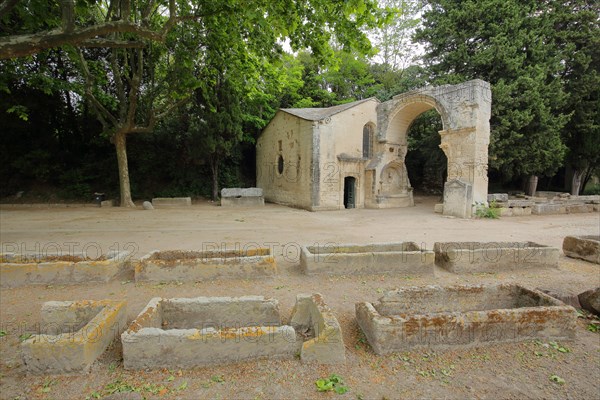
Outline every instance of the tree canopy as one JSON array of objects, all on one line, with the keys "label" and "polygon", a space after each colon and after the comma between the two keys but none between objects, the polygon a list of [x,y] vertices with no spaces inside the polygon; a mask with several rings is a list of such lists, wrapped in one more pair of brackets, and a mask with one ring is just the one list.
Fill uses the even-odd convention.
[{"label": "tree canopy", "polygon": [[[2,196],[20,189],[31,181],[58,185],[65,196],[83,197],[96,190],[111,192],[120,186],[122,205],[133,205],[132,191],[135,196],[208,195],[216,198],[220,185],[253,185],[254,175],[254,140],[279,107],[325,107],[374,96],[383,101],[405,91],[432,84],[455,83],[479,77],[492,83],[493,109],[490,154],[491,175],[511,185],[529,175],[552,176],[563,165],[574,171],[573,191],[579,179],[581,188],[600,166],[599,47],[598,6],[590,0],[544,1],[491,0],[455,2],[448,0],[353,0],[349,1],[301,0],[146,0],[138,2],[123,0],[6,0],[0,6],[0,102],[4,126],[1,149],[6,158],[0,170]],[[439,119],[433,111],[414,121],[409,134],[408,170],[413,181],[419,179],[440,188],[446,162],[439,148]],[[421,26],[416,37],[426,52],[423,63],[417,62],[418,46],[408,40],[419,21]]]},{"label": "tree canopy", "polygon": [[492,0],[456,2],[448,0],[430,0],[424,15],[424,27],[417,32],[417,37],[426,47],[425,61],[436,83],[452,83],[478,78],[491,82],[493,95],[491,127],[490,167],[498,170],[507,178],[532,175],[553,175],[562,163],[567,148],[561,140],[561,132],[569,117],[563,108],[567,99],[560,76],[563,67],[560,53],[552,46],[548,45],[555,33],[555,25],[559,16],[553,10],[553,1]]}]

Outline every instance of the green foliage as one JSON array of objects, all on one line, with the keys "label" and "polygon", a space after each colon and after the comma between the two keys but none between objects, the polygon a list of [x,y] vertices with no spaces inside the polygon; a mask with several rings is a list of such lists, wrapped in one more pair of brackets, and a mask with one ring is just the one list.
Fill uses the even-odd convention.
[{"label": "green foliage", "polygon": [[495,201],[491,201],[488,207],[484,204],[478,203],[474,206],[476,207],[475,213],[476,217],[481,218],[498,219],[500,215],[500,211],[498,206]]},{"label": "green foliage", "polygon": [[570,117],[563,110],[566,98],[560,78],[562,67],[560,55],[554,47],[547,44],[552,41],[557,14],[547,11],[552,1],[544,2],[513,0],[495,0],[455,2],[448,0],[430,0],[428,10],[423,14],[424,22],[423,27],[415,37],[426,45],[427,53],[425,58],[437,83],[455,83],[470,79],[480,78],[492,83],[492,108],[490,150],[490,167],[500,172],[506,178],[531,175],[552,175],[562,163],[566,150],[561,138],[561,131]]},{"label": "green foliage", "polygon": [[571,0],[556,3],[556,12],[559,16],[555,32],[554,45],[559,49],[564,60],[564,69],[562,73],[562,78],[567,96],[565,107],[565,112],[570,114],[570,118],[563,130],[563,140],[568,147],[566,161],[573,169],[582,175],[583,179],[579,189],[583,189],[591,177],[595,169],[600,169],[600,115],[600,89],[600,26],[597,19],[598,10],[591,2],[584,0]]},{"label": "green foliage", "polygon": [[334,391],[338,394],[342,394],[346,393],[349,389],[348,387],[344,385],[343,379],[338,375],[332,374],[327,378],[321,378],[314,382],[317,388],[317,391],[321,392]]},{"label": "green foliage", "polygon": [[90,183],[89,182],[93,180],[93,176],[86,176],[83,168],[79,168],[75,169],[70,169],[60,174],[59,181],[61,185],[61,196],[68,199],[91,199],[93,191]]},{"label": "green foliage", "polygon": [[592,185],[587,185],[583,192],[584,195],[600,195],[600,184],[590,184]]},{"label": "green foliage", "polygon": [[444,153],[440,148],[440,136],[438,132],[442,129],[441,119],[436,110],[430,110],[420,115],[414,120],[409,128],[407,137],[408,143],[408,152],[405,160],[411,185],[415,188],[427,193],[438,194],[443,193],[443,186],[446,179],[447,171],[447,159]]},{"label": "green foliage", "polygon": [[419,14],[423,6],[423,2],[418,0],[379,0],[380,7],[385,7],[385,14],[389,19],[389,23],[377,28],[372,31],[373,43],[378,51],[378,55],[374,58],[379,64],[377,65],[386,71],[393,72],[401,71],[415,64],[418,58],[419,50],[416,44],[410,39],[414,32],[420,21]]}]

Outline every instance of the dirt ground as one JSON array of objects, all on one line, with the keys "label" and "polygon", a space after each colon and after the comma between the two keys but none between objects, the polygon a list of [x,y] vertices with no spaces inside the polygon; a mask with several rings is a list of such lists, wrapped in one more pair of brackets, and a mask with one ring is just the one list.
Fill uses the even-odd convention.
[{"label": "dirt ground", "polygon": [[[308,244],[397,242],[414,241],[432,249],[434,241],[530,241],[560,247],[565,235],[600,235],[600,214],[513,217],[496,220],[464,220],[444,217],[432,212],[436,198],[417,198],[415,208],[380,210],[349,210],[315,213],[273,205],[250,209],[225,209],[206,202],[184,209],[143,211],[114,208],[0,208],[0,239],[3,251],[84,251],[90,258],[111,250],[132,250],[137,259],[152,250],[213,250],[217,247],[236,248],[258,245],[271,247],[275,253],[280,275],[272,279],[256,281],[179,282],[135,284],[127,278],[106,284],[29,287],[0,290],[0,348],[0,399],[68,399],[103,398],[113,392],[136,391],[131,398],[182,399],[274,398],[357,399],[435,398],[518,399],[528,398],[600,399],[600,334],[588,331],[589,320],[579,318],[577,340],[562,343],[528,342],[443,351],[417,351],[385,356],[376,356],[365,341],[354,319],[354,303],[361,301],[375,302],[385,290],[401,287],[437,284],[516,282],[532,287],[575,293],[600,285],[600,266],[560,256],[559,268],[495,274],[453,275],[436,267],[435,278],[395,276],[309,277],[299,273],[299,247]],[[93,366],[90,374],[69,376],[26,376],[19,352],[19,336],[36,332],[42,303],[50,300],[127,299],[128,319],[132,320],[152,297],[180,297],[260,295],[277,299],[285,319],[289,317],[297,294],[320,292],[342,325],[348,360],[344,365],[324,366],[302,364],[298,359],[281,361],[262,360],[218,367],[189,370],[127,371],[123,370],[118,340]],[[346,394],[316,392],[315,380],[332,374],[341,376],[349,390]]]}]

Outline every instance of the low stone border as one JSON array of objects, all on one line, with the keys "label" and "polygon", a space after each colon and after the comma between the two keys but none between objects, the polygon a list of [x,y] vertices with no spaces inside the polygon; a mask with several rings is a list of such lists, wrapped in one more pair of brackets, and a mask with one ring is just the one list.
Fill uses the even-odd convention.
[{"label": "low stone border", "polygon": [[223,297],[207,297],[171,299],[153,298],[122,335],[124,368],[131,369],[191,368],[201,366],[219,365],[262,358],[292,358],[297,351],[296,334],[292,326],[280,325],[281,321],[277,301],[272,299],[265,299],[261,296],[246,296],[237,298]]},{"label": "low stone border", "polygon": [[320,246],[303,246],[301,250],[300,259],[301,270],[306,274],[347,275],[366,274],[402,274],[420,276],[433,276],[434,270],[433,266],[435,257],[433,251],[424,249],[413,242],[370,244],[365,245],[351,244],[335,244]]},{"label": "low stone border", "polygon": [[587,236],[567,236],[564,238],[562,247],[564,254],[568,257],[582,259],[593,263],[600,264],[600,236],[596,235],[589,235]]},{"label": "low stone border", "polygon": [[273,277],[277,272],[276,262],[269,248],[255,248],[244,250],[202,251],[203,252],[178,250],[172,251],[154,251],[141,258],[135,266],[135,281],[202,281],[218,279],[259,279]]},{"label": "low stone border", "polygon": [[559,249],[531,242],[435,242],[434,247],[436,265],[453,273],[461,274],[468,273],[492,273],[508,271],[516,271],[528,268],[558,268]]},{"label": "low stone border", "polygon": [[430,286],[419,288],[407,288],[388,292],[374,305],[367,302],[356,303],[356,320],[376,354],[380,355],[395,352],[411,350],[416,348],[439,349],[474,346],[491,343],[524,341],[532,339],[563,340],[573,339],[575,335],[577,313],[575,309],[543,293],[516,285],[496,285],[492,286],[466,286],[448,287]]},{"label": "low stone border", "polygon": [[345,349],[341,329],[339,323],[331,310],[324,302],[321,294],[315,294],[311,295],[301,294],[296,296],[296,302],[290,323],[298,333],[308,333],[312,338],[303,343],[300,355],[302,362],[315,362],[325,364],[335,364],[345,362]]},{"label": "low stone border", "polygon": [[25,285],[38,285],[59,284],[63,285],[100,282],[108,282],[114,279],[129,268],[129,260],[131,253],[126,251],[120,252],[111,252],[96,259],[87,258],[85,254],[64,254],[48,255],[4,253],[0,254],[0,287],[17,287]]},{"label": "low stone border", "polygon": [[21,347],[24,364],[28,372],[34,374],[58,374],[82,372],[86,372],[94,361],[105,351],[108,346],[126,327],[126,302],[102,300],[100,301],[53,301],[44,303],[41,310],[41,334],[34,335],[21,343]]},{"label": "low stone border", "polygon": [[544,192],[540,191],[534,196],[525,196],[519,199],[509,199],[507,193],[502,193],[488,194],[488,202],[494,201],[499,209],[501,217],[535,215],[549,215],[562,214],[585,213],[596,212],[600,211],[600,195],[578,196],[570,195],[569,193],[551,192]]}]

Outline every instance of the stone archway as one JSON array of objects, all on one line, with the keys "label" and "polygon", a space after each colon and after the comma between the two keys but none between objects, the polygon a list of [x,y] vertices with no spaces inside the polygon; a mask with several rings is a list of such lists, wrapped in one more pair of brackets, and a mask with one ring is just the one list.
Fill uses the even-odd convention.
[{"label": "stone archway", "polygon": [[491,92],[489,83],[481,80],[474,80],[456,85],[447,85],[436,87],[428,87],[398,95],[391,100],[378,105],[377,141],[390,150],[384,152],[378,166],[381,172],[390,163],[395,162],[403,165],[407,147],[407,130],[414,119],[425,111],[435,108],[441,117],[443,127],[440,146],[446,155],[448,163],[448,176],[444,188],[444,214],[465,218],[471,217],[474,203],[486,203],[488,180],[487,176],[491,107]]}]

